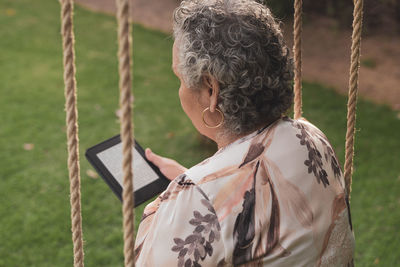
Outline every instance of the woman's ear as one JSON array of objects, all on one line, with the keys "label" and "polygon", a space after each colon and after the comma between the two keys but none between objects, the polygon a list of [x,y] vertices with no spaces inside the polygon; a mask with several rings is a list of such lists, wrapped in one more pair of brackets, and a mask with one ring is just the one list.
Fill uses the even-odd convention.
[{"label": "woman's ear", "polygon": [[219,85],[218,81],[214,77],[210,75],[206,75],[205,77],[204,75],[204,85],[208,88],[207,90],[209,94],[209,105],[210,112],[214,112],[216,108],[218,103],[219,89]]},{"label": "woman's ear", "polygon": [[212,85],[211,80],[211,76],[209,75],[205,75],[204,74],[203,79],[204,86],[211,89],[212,86],[211,83]]}]

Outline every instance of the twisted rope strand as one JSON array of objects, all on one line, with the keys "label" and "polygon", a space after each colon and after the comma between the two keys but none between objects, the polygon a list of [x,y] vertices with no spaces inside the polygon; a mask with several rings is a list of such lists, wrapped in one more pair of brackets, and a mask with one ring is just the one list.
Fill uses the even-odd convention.
[{"label": "twisted rope strand", "polygon": [[123,149],[123,161],[122,165],[123,169],[123,218],[124,240],[124,248],[125,266],[134,266],[134,210],[133,187],[132,158],[133,136],[131,91],[131,77],[130,50],[131,46],[129,16],[129,0],[117,0],[118,36],[119,52],[118,50],[119,66],[119,74],[120,78],[119,82],[120,92],[120,106],[122,113],[121,118],[121,137]]},{"label": "twisted rope strand", "polygon": [[302,60],[301,45],[302,41],[301,37],[302,33],[302,0],[295,0],[294,11],[295,9],[294,16],[294,44],[293,48],[294,54],[295,72],[294,81],[294,119],[299,119],[302,115]]},{"label": "twisted rope strand", "polygon": [[354,0],[354,6],[353,17],[354,15],[353,24],[352,42],[351,51],[351,57],[350,74],[349,85],[348,102],[347,106],[348,110],[347,115],[347,126],[345,151],[345,161],[344,170],[345,186],[348,197],[350,198],[352,178],[353,167],[354,147],[355,125],[356,119],[356,108],[358,88],[358,80],[360,61],[361,37],[362,26],[363,8],[363,0]]},{"label": "twisted rope strand", "polygon": [[84,267],[84,258],[82,232],[81,203],[80,190],[80,176],[79,153],[78,126],[78,116],[76,104],[77,100],[76,90],[75,67],[74,42],[73,23],[73,0],[61,0],[61,7],[62,32],[63,46],[63,56],[65,93],[66,105],[65,103],[66,111],[67,137],[68,147],[68,163],[70,187],[71,222],[72,228],[72,234],[74,257],[74,267]]}]

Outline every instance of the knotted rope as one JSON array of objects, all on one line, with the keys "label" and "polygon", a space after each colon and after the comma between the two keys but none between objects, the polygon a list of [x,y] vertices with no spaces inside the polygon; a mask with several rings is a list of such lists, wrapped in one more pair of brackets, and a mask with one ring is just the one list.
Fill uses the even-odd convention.
[{"label": "knotted rope", "polygon": [[301,89],[302,77],[302,62],[301,45],[302,41],[301,37],[302,31],[302,0],[295,0],[294,9],[294,29],[293,33],[294,37],[294,44],[293,48],[294,54],[295,74],[294,79],[294,119],[299,119],[302,115],[302,93]]},{"label": "knotted rope", "polygon": [[347,110],[348,108],[347,117],[347,130],[346,135],[344,175],[345,181],[345,186],[348,197],[350,198],[353,168],[354,146],[355,125],[356,119],[356,108],[358,88],[358,78],[360,62],[361,36],[363,11],[363,0],[354,0],[352,41],[351,52],[351,60],[350,71],[349,88]]},{"label": "knotted rope", "polygon": [[84,267],[84,258],[82,232],[81,203],[80,190],[80,177],[79,154],[78,125],[78,115],[76,105],[77,100],[76,90],[75,67],[74,42],[73,23],[73,0],[61,0],[62,40],[63,38],[63,56],[64,72],[65,96],[66,102],[65,106],[66,110],[67,139],[68,145],[68,163],[70,186],[71,223],[72,225],[72,235],[74,255],[74,267]]},{"label": "knotted rope", "polygon": [[120,119],[121,123],[121,129],[120,127],[123,152],[123,161],[122,165],[123,169],[123,218],[124,240],[124,248],[125,266],[134,266],[134,210],[133,187],[132,158],[133,159],[132,151],[133,145],[133,129],[132,120],[131,69],[130,59],[131,39],[130,40],[131,33],[129,19],[129,0],[117,0],[118,37],[119,51],[118,49],[119,69],[119,73],[120,101],[121,115]]}]

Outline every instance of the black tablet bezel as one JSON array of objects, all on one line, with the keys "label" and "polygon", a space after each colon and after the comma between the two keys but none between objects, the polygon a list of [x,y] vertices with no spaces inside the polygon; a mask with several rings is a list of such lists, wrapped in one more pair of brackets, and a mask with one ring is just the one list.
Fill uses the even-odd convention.
[{"label": "black tablet bezel", "polygon": [[[98,144],[86,150],[85,155],[87,159],[111,189],[122,202],[122,188],[119,183],[109,171],[99,158],[97,154],[107,149],[120,143],[121,141],[120,135],[117,135]],[[152,162],[148,161],[145,155],[143,148],[134,140],[135,144],[135,148],[137,151],[144,159],[152,169],[158,176],[159,178],[151,183],[138,190],[135,190],[134,195],[135,203],[135,207],[141,204],[164,191],[168,187],[169,181]]]}]

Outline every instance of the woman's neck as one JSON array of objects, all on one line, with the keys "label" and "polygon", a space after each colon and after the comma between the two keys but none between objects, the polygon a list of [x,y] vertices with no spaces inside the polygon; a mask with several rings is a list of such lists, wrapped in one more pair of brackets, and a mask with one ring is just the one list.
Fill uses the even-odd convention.
[{"label": "woman's neck", "polygon": [[229,145],[230,144],[243,137],[247,135],[247,132],[246,134],[236,135],[230,135],[222,133],[217,133],[214,140],[216,143],[218,147],[218,150]]},{"label": "woman's neck", "polygon": [[246,136],[257,130],[268,127],[269,126],[276,121],[280,119],[276,119],[271,122],[260,124],[255,130],[244,133],[239,135],[235,135],[227,134],[226,132],[222,131],[216,133],[214,139],[213,139],[216,143],[218,147],[218,150],[236,141],[237,140]]}]

